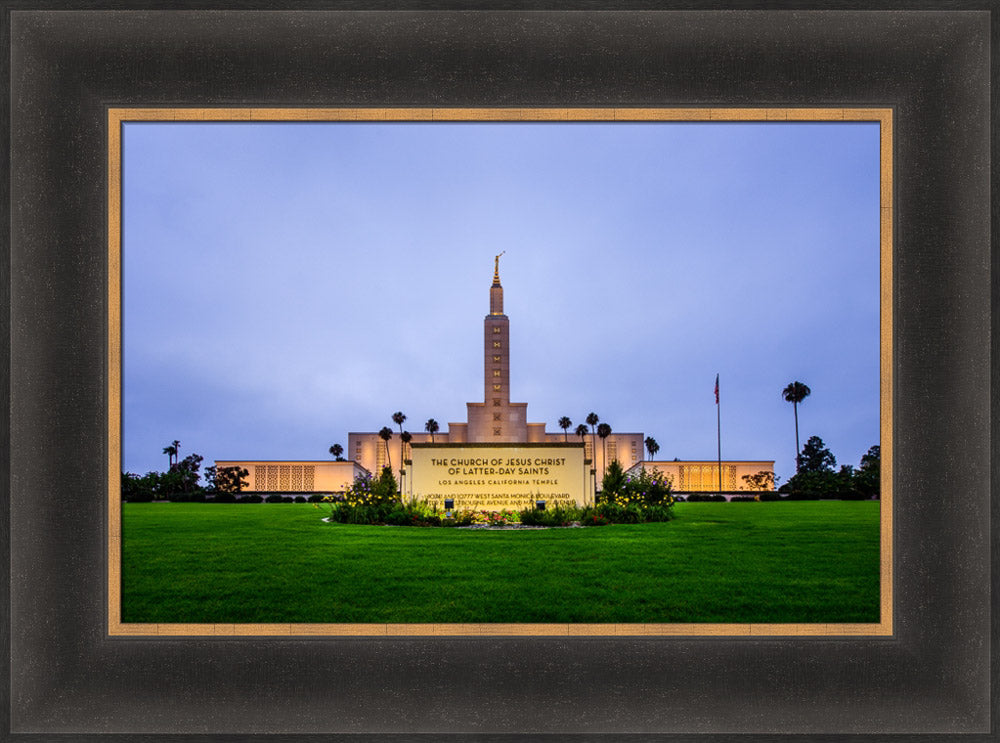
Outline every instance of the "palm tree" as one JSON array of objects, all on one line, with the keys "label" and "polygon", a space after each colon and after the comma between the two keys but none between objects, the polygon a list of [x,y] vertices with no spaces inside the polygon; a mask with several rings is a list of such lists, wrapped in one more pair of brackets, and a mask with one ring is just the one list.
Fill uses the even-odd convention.
[{"label": "palm tree", "polygon": [[172,468],[177,459],[180,441],[174,440],[172,443],[163,449],[163,453],[168,454],[168,466]]},{"label": "palm tree", "polygon": [[400,428],[400,432],[402,435],[402,424],[406,419],[406,415],[399,411],[392,414],[392,419]]},{"label": "palm tree", "polygon": [[439,424],[435,419],[431,418],[425,423],[425,429],[431,436],[431,442],[434,443],[434,435],[439,429]]},{"label": "palm tree", "polygon": [[799,444],[799,435],[797,415],[797,405],[812,393],[810,388],[801,382],[795,381],[786,386],[782,392],[783,399],[793,404],[793,409],[795,417],[796,449],[796,470],[798,472],[800,447]]},{"label": "palm tree", "polygon": [[581,443],[584,443],[584,439],[588,431],[585,424],[579,424],[575,430],[576,435],[580,436]]},{"label": "palm tree", "polygon": [[403,492],[405,476],[406,447],[412,439],[412,435],[407,431],[401,431],[400,437],[402,442],[401,447],[401,469],[400,492]]},{"label": "palm tree", "polygon": [[392,430],[386,426],[380,430],[378,435],[385,443],[385,449],[390,471],[391,469],[391,455],[390,455],[388,443],[392,436]]},{"label": "palm tree", "polygon": [[592,440],[592,473],[594,477],[594,488],[595,494],[597,489],[596,474],[596,439],[594,427],[598,424],[599,418],[597,414],[591,411],[586,417],[586,423],[591,426]]},{"label": "palm tree", "polygon": [[606,439],[611,434],[612,430],[610,425],[606,423],[600,423],[597,427],[597,434],[602,440],[602,478],[607,469],[606,448]]},{"label": "palm tree", "polygon": [[329,452],[337,461],[341,461],[341,456],[343,452],[343,448],[339,443],[333,445],[329,448]]},{"label": "palm tree", "polygon": [[649,454],[650,460],[652,460],[653,456],[658,452],[660,448],[658,444],[654,438],[650,436],[645,439],[645,446]]},{"label": "palm tree", "polygon": [[567,434],[568,429],[572,426],[572,422],[570,418],[566,416],[562,416],[558,421],[558,426],[564,430],[564,442],[568,441]]}]

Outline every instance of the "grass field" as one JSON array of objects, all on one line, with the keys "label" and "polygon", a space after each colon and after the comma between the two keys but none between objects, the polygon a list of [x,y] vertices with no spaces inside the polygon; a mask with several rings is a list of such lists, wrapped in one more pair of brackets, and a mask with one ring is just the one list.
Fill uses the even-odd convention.
[{"label": "grass field", "polygon": [[879,618],[879,502],[682,503],[677,505],[674,522],[570,529],[495,531],[340,525],[320,521],[324,513],[307,504],[123,504],[122,615],[123,622],[196,623],[308,622],[313,623],[440,623],[825,622],[877,622]]}]

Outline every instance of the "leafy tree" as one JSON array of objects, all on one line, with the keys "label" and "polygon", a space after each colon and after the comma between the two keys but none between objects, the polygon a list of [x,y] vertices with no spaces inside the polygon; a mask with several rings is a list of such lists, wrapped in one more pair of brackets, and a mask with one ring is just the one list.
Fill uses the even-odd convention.
[{"label": "leafy tree", "polygon": [[831,472],[836,464],[835,456],[828,450],[820,437],[812,435],[807,441],[797,461],[797,472]]},{"label": "leafy tree", "polygon": [[379,432],[379,437],[384,441],[386,454],[389,465],[391,468],[391,457],[388,444],[392,437],[392,431],[387,427],[383,427]]},{"label": "leafy tree", "polygon": [[434,443],[434,434],[439,431],[439,424],[435,419],[431,418],[425,423],[425,429],[431,436],[431,442]]},{"label": "leafy tree", "polygon": [[796,461],[798,467],[798,459],[800,451],[797,412],[797,405],[812,393],[810,388],[801,382],[795,381],[786,386],[782,392],[782,395],[785,400],[792,403],[795,419],[796,447]]},{"label": "leafy tree", "polygon": [[212,466],[205,468],[205,478],[210,490],[225,493],[240,493],[248,484],[249,471],[245,468],[233,466],[218,468]]},{"label": "leafy tree", "polygon": [[880,495],[881,474],[880,455],[880,445],[874,445],[861,457],[859,469],[855,472],[855,487],[861,493],[869,497]]},{"label": "leafy tree", "polygon": [[620,463],[615,459],[608,465],[602,481],[602,494],[606,497],[623,492],[626,482],[626,476]]},{"label": "leafy tree", "polygon": [[645,446],[649,454],[650,459],[651,461],[653,457],[660,449],[658,444],[654,438],[650,436],[645,439]]},{"label": "leafy tree", "polygon": [[342,455],[344,450],[342,445],[338,443],[331,446],[328,451],[335,459],[335,461],[343,461]]},{"label": "leafy tree", "polygon": [[559,427],[563,429],[564,433],[564,442],[569,440],[568,439],[567,435],[568,429],[572,426],[572,422],[570,418],[566,416],[559,417],[558,423]]},{"label": "leafy tree", "polygon": [[130,502],[148,502],[153,500],[159,488],[160,473],[151,471],[142,476],[128,472],[122,472],[121,493],[123,499]]},{"label": "leafy tree", "polygon": [[199,471],[203,456],[193,453],[175,464],[171,469],[169,474],[174,474],[178,476],[178,480],[181,492],[187,493],[193,491],[199,480]]},{"label": "leafy tree", "polygon": [[606,423],[600,423],[597,427],[597,434],[602,440],[602,463],[606,472],[607,467],[606,444],[607,437],[611,434],[612,430],[610,425]]},{"label": "leafy tree", "polygon": [[742,478],[746,484],[747,488],[754,491],[774,491],[776,479],[774,473],[766,470],[761,470],[754,474],[750,475],[743,475]]}]

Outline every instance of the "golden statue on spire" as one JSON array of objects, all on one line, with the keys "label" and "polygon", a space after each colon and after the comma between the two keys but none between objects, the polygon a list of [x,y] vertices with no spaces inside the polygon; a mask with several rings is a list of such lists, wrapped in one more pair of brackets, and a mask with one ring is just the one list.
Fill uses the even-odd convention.
[{"label": "golden statue on spire", "polygon": [[499,259],[505,252],[505,250],[499,254],[495,256],[495,263],[494,280],[493,278],[494,285],[498,285],[500,283],[499,274]]}]

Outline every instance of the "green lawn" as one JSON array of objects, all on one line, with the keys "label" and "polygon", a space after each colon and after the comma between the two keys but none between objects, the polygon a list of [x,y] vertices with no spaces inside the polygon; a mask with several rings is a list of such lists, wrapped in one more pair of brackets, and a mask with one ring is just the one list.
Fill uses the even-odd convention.
[{"label": "green lawn", "polygon": [[684,503],[676,505],[677,519],[668,523],[566,529],[498,531],[340,525],[320,521],[324,513],[308,504],[123,504],[122,617],[124,622],[207,623],[306,622],[310,623],[649,622],[877,622],[879,618],[879,502]]}]

